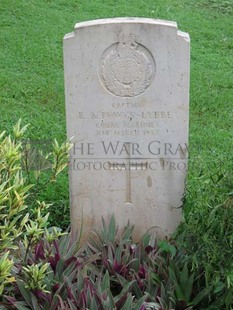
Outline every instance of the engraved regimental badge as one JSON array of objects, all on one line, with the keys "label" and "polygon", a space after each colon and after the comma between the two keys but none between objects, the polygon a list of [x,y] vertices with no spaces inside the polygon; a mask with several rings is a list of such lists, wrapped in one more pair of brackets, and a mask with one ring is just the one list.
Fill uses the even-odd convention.
[{"label": "engraved regimental badge", "polygon": [[132,35],[126,36],[121,33],[119,42],[112,45],[106,49],[101,58],[100,63],[100,79],[103,85],[108,91],[117,96],[124,97],[133,97],[144,93],[152,83],[155,72],[155,63],[153,57],[147,48],[136,42],[136,38]]}]

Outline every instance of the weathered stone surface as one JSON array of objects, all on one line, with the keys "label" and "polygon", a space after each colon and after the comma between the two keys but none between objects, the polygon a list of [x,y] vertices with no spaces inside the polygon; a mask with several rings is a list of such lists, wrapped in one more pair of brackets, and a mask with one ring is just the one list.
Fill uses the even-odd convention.
[{"label": "weathered stone surface", "polygon": [[74,234],[80,229],[82,220],[84,237],[92,230],[101,227],[101,217],[108,219],[113,213],[120,228],[124,227],[129,219],[135,226],[135,238],[139,236],[152,226],[156,226],[165,236],[174,231],[181,219],[181,209],[187,166],[188,121],[189,105],[189,34],[178,31],[175,22],[138,18],[116,18],[85,22],[76,24],[74,32],[65,35],[64,42],[65,89],[66,99],[67,133],[69,138],[73,137],[74,146],[70,155],[70,181],[71,223]]}]

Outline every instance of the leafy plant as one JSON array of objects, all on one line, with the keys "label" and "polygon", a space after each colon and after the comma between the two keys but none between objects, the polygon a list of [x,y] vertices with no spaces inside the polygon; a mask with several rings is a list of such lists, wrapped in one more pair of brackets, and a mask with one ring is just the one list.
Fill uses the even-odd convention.
[{"label": "leafy plant", "polygon": [[12,277],[11,272],[13,265],[13,261],[8,258],[9,254],[9,252],[5,252],[0,259],[0,295],[2,295],[4,288],[6,284],[12,283],[16,280],[14,279],[16,278]]},{"label": "leafy plant", "polygon": [[[108,226],[103,220],[103,230],[99,233],[94,231],[89,242],[81,248],[71,239],[70,234],[61,235],[55,228],[51,230],[45,229],[40,239],[35,241],[28,250],[24,241],[19,242],[18,254],[11,275],[15,280],[10,287],[5,288],[2,306],[11,309],[95,309],[147,309],[168,310],[175,309],[179,310],[190,309],[221,309],[225,302],[219,300],[219,294],[222,290],[220,281],[218,287],[206,285],[204,271],[197,266],[194,268],[192,264],[192,257],[186,248],[180,246],[173,240],[156,240],[152,231],[146,233],[138,243],[134,242],[132,236],[133,228],[129,223],[122,232],[119,232],[113,216]],[[24,256],[27,251],[26,262]]]},{"label": "leafy plant", "polygon": [[[22,239],[26,247],[25,255],[22,262],[26,261],[29,248],[40,239],[48,224],[49,213],[47,211],[49,206],[44,203],[38,202],[36,207],[31,208],[26,205],[26,199],[30,193],[29,190],[33,187],[29,183],[23,167],[23,134],[28,126],[21,127],[20,119],[13,128],[13,134],[6,136],[5,132],[0,134],[0,220],[0,281],[0,294],[4,291],[5,286],[14,281],[14,277],[11,276],[11,271],[18,252],[18,244]],[[53,159],[54,166],[52,170],[53,176],[53,180],[65,167],[65,158],[67,158],[68,144],[64,144],[60,147],[55,141]]]}]

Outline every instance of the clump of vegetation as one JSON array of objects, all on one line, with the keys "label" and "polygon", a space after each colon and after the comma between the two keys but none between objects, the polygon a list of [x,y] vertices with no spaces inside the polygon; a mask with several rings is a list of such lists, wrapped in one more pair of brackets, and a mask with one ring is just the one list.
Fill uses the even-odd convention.
[{"label": "clump of vegetation", "polygon": [[[25,248],[24,258],[22,258],[22,264],[26,262],[27,256],[30,248],[34,246],[43,235],[56,238],[60,235],[60,231],[55,229],[50,232],[46,229],[49,223],[49,215],[48,211],[49,205],[43,202],[34,202],[33,206],[27,206],[25,202],[33,185],[28,183],[30,174],[34,174],[37,181],[38,179],[38,171],[31,170],[24,163],[29,159],[24,155],[23,140],[23,134],[28,126],[20,127],[20,121],[13,127],[13,134],[7,136],[3,131],[0,136],[0,230],[0,293],[2,295],[8,285],[12,285],[16,280],[12,273],[17,262],[18,253],[22,243]],[[46,155],[46,160],[51,160],[51,175],[50,180],[54,180],[60,172],[64,169],[67,164],[67,151],[69,148],[69,144],[65,143],[60,146],[55,140],[53,147],[53,151]],[[40,154],[42,158],[44,154]]]}]

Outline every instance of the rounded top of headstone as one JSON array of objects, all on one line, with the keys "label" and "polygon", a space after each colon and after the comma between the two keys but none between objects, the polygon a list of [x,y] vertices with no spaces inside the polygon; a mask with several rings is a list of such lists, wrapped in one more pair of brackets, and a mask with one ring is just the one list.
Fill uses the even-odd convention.
[{"label": "rounded top of headstone", "polygon": [[81,28],[84,27],[97,25],[110,24],[116,24],[120,23],[121,24],[128,23],[154,24],[163,26],[172,27],[177,29],[177,23],[173,21],[162,20],[158,19],[147,18],[133,17],[118,17],[114,18],[110,18],[93,20],[81,22],[75,24],[75,29]]}]

